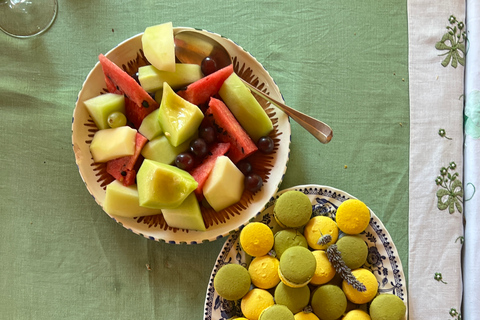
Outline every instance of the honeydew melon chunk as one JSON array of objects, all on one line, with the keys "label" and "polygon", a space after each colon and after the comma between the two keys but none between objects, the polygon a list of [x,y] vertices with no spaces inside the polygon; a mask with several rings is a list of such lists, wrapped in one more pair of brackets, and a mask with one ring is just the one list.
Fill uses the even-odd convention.
[{"label": "honeydew melon chunk", "polygon": [[137,187],[139,195],[139,206],[156,209],[170,209],[178,207],[187,197],[191,193],[195,190],[198,184],[195,180],[189,173],[174,166],[147,159],[145,159],[137,173]]},{"label": "honeydew melon chunk", "polygon": [[166,83],[163,88],[163,93],[161,105],[160,104],[159,119],[160,125],[165,135],[172,146],[176,147],[186,141],[196,133],[204,117],[203,113],[199,107],[187,101],[175,93],[171,87]]},{"label": "honeydew melon chunk", "polygon": [[196,197],[194,193],[191,193],[184,201],[179,207],[172,209],[163,209],[162,212],[166,222],[171,227],[183,229],[189,229],[201,231],[205,231],[206,229],[201,212],[200,206]]},{"label": "honeydew melon chunk", "polygon": [[200,65],[194,64],[176,64],[175,72],[171,72],[160,70],[151,65],[143,66],[138,69],[138,78],[141,85],[147,92],[155,92],[163,87],[164,82],[168,83],[173,90],[179,89],[202,78],[203,76]]},{"label": "honeydew melon chunk", "polygon": [[138,129],[139,133],[140,133],[149,140],[151,140],[159,136],[163,133],[158,119],[159,109],[156,109],[144,118],[139,128]]},{"label": "honeydew melon chunk", "polygon": [[164,135],[161,135],[148,142],[143,148],[141,153],[144,158],[167,164],[172,164],[178,154],[185,151],[189,148],[190,140],[188,140],[176,147],[172,146]]},{"label": "honeydew melon chunk", "polygon": [[242,82],[238,76],[233,72],[224,82],[219,91],[219,95],[238,121],[255,143],[257,142],[260,137],[268,135],[273,129],[273,124],[263,108],[255,98],[251,92]]},{"label": "honeydew melon chunk", "polygon": [[120,112],[125,114],[125,100],[124,95],[122,95],[111,93],[105,93],[84,101],[85,107],[95,123],[98,129],[105,129],[110,128],[107,120],[109,115],[114,112]]},{"label": "honeydew melon chunk", "polygon": [[115,180],[106,186],[106,190],[105,199],[103,203],[103,208],[106,213],[113,216],[133,218],[134,217],[153,215],[160,214],[162,210],[142,207],[139,204],[138,190],[136,185],[125,186],[117,180]]},{"label": "honeydew melon chunk", "polygon": [[216,159],[215,164],[203,188],[204,197],[211,206],[217,212],[224,209],[240,200],[244,190],[244,175],[227,156],[221,156]]},{"label": "honeydew melon chunk", "polygon": [[122,126],[122,127],[100,130],[95,133],[90,146],[90,151],[95,162],[105,162],[114,159],[127,156],[132,156],[135,152],[136,136],[137,130],[127,126]]},{"label": "honeydew melon chunk", "polygon": [[145,57],[150,63],[158,69],[171,72],[175,72],[175,53],[173,29],[172,22],[162,24],[153,26],[146,28],[142,37],[142,46]]}]

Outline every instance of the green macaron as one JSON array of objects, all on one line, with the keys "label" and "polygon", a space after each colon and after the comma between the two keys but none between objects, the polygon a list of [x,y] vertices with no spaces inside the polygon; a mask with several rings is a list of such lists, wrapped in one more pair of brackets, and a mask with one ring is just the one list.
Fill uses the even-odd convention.
[{"label": "green macaron", "polygon": [[214,287],[219,296],[227,300],[238,300],[247,294],[250,289],[251,284],[251,280],[250,275],[247,269],[241,265],[237,264],[226,264],[220,268],[214,278]]},{"label": "green macaron", "polygon": [[302,246],[306,248],[308,247],[307,241],[301,232],[295,229],[283,229],[274,234],[274,250],[277,258],[280,259],[284,251],[289,248],[295,246]]},{"label": "green macaron", "polygon": [[406,307],[402,299],[395,295],[391,294],[381,294],[376,297],[372,300],[370,307],[370,315],[372,320],[400,320],[404,318],[406,311]]},{"label": "green macaron", "polygon": [[279,225],[284,228],[299,228],[307,224],[312,214],[312,205],[308,196],[300,191],[291,190],[281,194],[275,203],[273,212],[276,220]]},{"label": "green macaron", "polygon": [[346,310],[347,306],[347,299],[344,293],[340,287],[333,285],[328,284],[318,287],[313,293],[311,301],[311,305],[315,314],[322,320],[335,320],[341,317]]},{"label": "green macaron", "polygon": [[295,314],[303,310],[308,304],[310,300],[310,291],[309,286],[305,286],[298,288],[293,288],[288,286],[281,282],[275,287],[274,297],[276,303],[288,307],[291,312]]},{"label": "green macaron", "polygon": [[279,266],[279,275],[282,282],[291,287],[298,288],[306,285],[311,281],[316,269],[316,261],[315,257],[309,249],[301,246],[293,246],[284,251],[280,259]]},{"label": "green macaron", "polygon": [[367,259],[368,253],[368,247],[364,240],[358,236],[350,235],[346,235],[337,240],[336,244],[339,251],[343,260],[348,267],[352,270],[362,267],[365,263]]},{"label": "green macaron", "polygon": [[277,304],[274,305],[269,307],[263,310],[260,315],[258,319],[259,320],[294,320],[294,314],[285,306]]}]

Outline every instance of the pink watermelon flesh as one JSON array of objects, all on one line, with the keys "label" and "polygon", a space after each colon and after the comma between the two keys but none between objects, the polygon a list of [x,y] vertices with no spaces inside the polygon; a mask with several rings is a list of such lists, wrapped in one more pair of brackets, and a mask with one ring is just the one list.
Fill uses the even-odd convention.
[{"label": "pink watermelon flesh", "polygon": [[203,161],[200,165],[194,168],[190,173],[196,181],[197,181],[198,185],[195,191],[194,191],[196,195],[198,200],[203,200],[203,187],[215,164],[216,159],[220,156],[225,155],[228,151],[230,147],[230,143],[217,143],[211,148],[210,153]]},{"label": "pink watermelon flesh", "polygon": [[145,117],[160,106],[131,76],[106,57],[102,54],[99,54],[99,60],[105,76],[108,92],[124,94],[132,103],[130,105],[130,119],[128,114],[126,115],[128,120],[132,122],[137,129]]},{"label": "pink watermelon flesh", "polygon": [[196,105],[200,105],[209,101],[210,97],[216,95],[220,89],[223,83],[233,72],[233,65],[231,64],[205,77],[198,80],[187,86],[188,87],[184,90],[177,93],[186,100]]},{"label": "pink watermelon flesh", "polygon": [[149,140],[139,133],[136,133],[135,150],[134,155],[130,156],[127,156],[111,160],[107,162],[107,172],[111,175],[117,180],[123,183],[124,186],[128,186],[134,184],[136,176],[136,172],[139,166],[140,162],[141,150],[147,142]]},{"label": "pink watermelon flesh", "polygon": [[257,147],[250,137],[241,126],[226,105],[220,100],[212,97],[209,103],[209,107],[206,112],[206,118],[217,131],[217,140],[230,143],[231,145],[228,155],[232,162],[236,163],[252,154],[258,150]]}]

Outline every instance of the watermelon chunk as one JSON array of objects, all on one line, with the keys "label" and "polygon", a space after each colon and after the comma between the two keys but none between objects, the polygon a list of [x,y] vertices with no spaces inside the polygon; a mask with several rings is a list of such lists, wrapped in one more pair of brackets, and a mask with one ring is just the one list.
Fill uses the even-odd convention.
[{"label": "watermelon chunk", "polygon": [[215,72],[188,85],[186,89],[178,92],[179,95],[186,100],[196,105],[200,105],[209,101],[209,98],[217,94],[221,87],[223,83],[233,72],[233,65],[231,64]]},{"label": "watermelon chunk", "polygon": [[228,151],[230,147],[230,143],[217,143],[211,148],[210,153],[202,162],[201,164],[190,171],[190,173],[198,184],[196,190],[194,191],[196,195],[198,200],[203,200],[203,192],[202,190],[205,183],[215,164],[216,159],[220,156],[225,155]]},{"label": "watermelon chunk", "polygon": [[209,103],[209,107],[206,112],[206,116],[217,131],[217,140],[224,142],[228,142],[231,146],[228,155],[232,162],[236,163],[252,154],[258,150],[257,147],[250,137],[238,122],[226,105],[220,100],[212,97]]},{"label": "watermelon chunk", "polygon": [[111,175],[117,180],[121,182],[125,186],[131,185],[135,183],[136,172],[138,168],[141,151],[145,144],[147,143],[148,139],[144,137],[144,136],[137,132],[136,134],[135,147],[135,151],[133,155],[119,158],[111,160],[107,162],[107,172]]},{"label": "watermelon chunk", "polygon": [[143,118],[159,107],[159,105],[131,76],[102,54],[100,54],[99,59],[106,79],[107,91],[114,93],[121,93],[132,102],[130,111],[131,119],[126,115],[133,124],[138,128]]}]

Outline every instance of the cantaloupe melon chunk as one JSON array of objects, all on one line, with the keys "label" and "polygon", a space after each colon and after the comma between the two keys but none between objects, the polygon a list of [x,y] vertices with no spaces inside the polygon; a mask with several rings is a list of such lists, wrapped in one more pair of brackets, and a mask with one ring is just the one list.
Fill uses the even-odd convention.
[{"label": "cantaloupe melon chunk", "polygon": [[107,184],[105,199],[103,203],[103,208],[108,215],[123,217],[127,217],[131,218],[136,217],[143,216],[160,214],[161,210],[142,207],[139,204],[137,185],[124,186],[119,180],[115,180],[108,185]]},{"label": "cantaloupe melon chunk", "polygon": [[147,27],[142,37],[142,45],[145,56],[150,63],[158,69],[171,72],[175,72],[175,51],[173,30],[173,26],[171,22],[163,24]]}]

